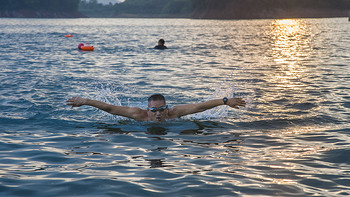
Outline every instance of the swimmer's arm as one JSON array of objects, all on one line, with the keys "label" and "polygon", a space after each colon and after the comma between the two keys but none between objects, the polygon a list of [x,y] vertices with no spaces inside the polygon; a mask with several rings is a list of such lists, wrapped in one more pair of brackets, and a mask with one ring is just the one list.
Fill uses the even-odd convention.
[{"label": "swimmer's arm", "polygon": [[[206,110],[211,109],[218,106],[223,105],[224,105],[223,99],[215,99],[213,100],[212,100],[200,103],[192,104],[186,104],[182,105],[174,106],[172,115],[178,118],[182,116],[202,112]],[[242,107],[244,107],[246,103],[245,102],[242,98],[229,98],[226,104],[227,105],[233,108],[239,109],[240,105]]]},{"label": "swimmer's arm", "polygon": [[85,105],[91,106],[99,109],[109,113],[115,115],[121,116],[134,119],[137,120],[143,120],[146,118],[147,114],[146,110],[140,109],[142,108],[123,106],[117,106],[109,104],[99,101],[86,98],[76,97],[74,97],[67,100],[67,105],[71,105],[73,107],[79,107]]}]

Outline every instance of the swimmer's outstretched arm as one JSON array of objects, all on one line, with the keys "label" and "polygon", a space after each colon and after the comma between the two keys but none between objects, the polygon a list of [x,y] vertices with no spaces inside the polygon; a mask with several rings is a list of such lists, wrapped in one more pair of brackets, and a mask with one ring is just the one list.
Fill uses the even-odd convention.
[{"label": "swimmer's outstretched arm", "polygon": [[76,97],[72,97],[66,101],[67,105],[71,105],[73,107],[79,107],[85,105],[91,106],[99,109],[109,113],[115,115],[121,116],[138,120],[142,121],[146,119],[147,117],[147,111],[137,107],[119,106],[108,104],[104,102],[99,101],[86,98]]},{"label": "swimmer's outstretched arm", "polygon": [[[171,111],[171,116],[178,118],[182,116],[183,116],[204,111],[221,105],[224,105],[223,99],[216,99],[212,100],[200,103],[192,104],[187,104],[174,106],[172,112]],[[241,98],[229,98],[226,104],[227,105],[233,108],[239,109],[239,107],[245,107],[246,102]]]}]

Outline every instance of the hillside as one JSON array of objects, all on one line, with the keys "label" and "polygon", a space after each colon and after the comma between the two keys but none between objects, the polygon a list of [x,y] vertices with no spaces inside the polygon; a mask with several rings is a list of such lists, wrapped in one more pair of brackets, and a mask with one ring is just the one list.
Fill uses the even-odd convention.
[{"label": "hillside", "polygon": [[348,16],[348,11],[350,8],[350,0],[192,0],[194,5],[193,18],[205,18],[228,19],[273,18],[305,18],[340,17]]},{"label": "hillside", "polygon": [[67,18],[86,17],[78,11],[78,7],[81,0],[21,0],[0,0],[0,17],[28,18]]},{"label": "hillside", "polygon": [[313,17],[317,18],[322,17],[341,17],[348,16],[348,10],[350,10],[350,0],[126,0],[125,2],[117,4],[115,6],[113,17],[177,17],[196,18],[219,19],[241,19],[264,18],[286,18]]}]

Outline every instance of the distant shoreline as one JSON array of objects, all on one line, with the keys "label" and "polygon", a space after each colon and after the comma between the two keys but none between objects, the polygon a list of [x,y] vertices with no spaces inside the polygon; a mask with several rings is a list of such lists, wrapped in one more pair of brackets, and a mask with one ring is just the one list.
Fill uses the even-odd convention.
[{"label": "distant shoreline", "polygon": [[207,19],[272,19],[295,18],[326,18],[345,17],[349,16],[348,12],[344,10],[339,10],[317,9],[293,9],[289,10],[275,9],[269,10],[262,10],[259,12],[252,13],[248,13],[243,11],[239,12],[240,11],[234,12],[225,12],[221,10],[211,10],[204,12],[196,12],[192,18]]},{"label": "distant shoreline", "polygon": [[[216,10],[199,11],[195,12],[189,16],[169,15],[129,14],[125,13],[108,17],[102,17],[105,18],[176,18],[199,19],[207,19],[228,20],[251,19],[273,19],[296,18],[326,18],[345,17],[349,17],[348,11],[342,10],[333,10],[311,9],[305,9],[287,10],[289,11],[275,9],[277,10],[262,10],[261,12],[252,14],[252,13],[247,14],[244,12],[240,13],[236,12],[230,12],[226,13],[222,11]],[[79,12],[53,12],[43,11],[21,10],[15,11],[0,11],[0,18],[91,18]]]},{"label": "distant shoreline", "polygon": [[18,10],[14,11],[0,11],[0,18],[89,18],[83,14],[79,12],[55,12],[43,11],[23,10]]}]

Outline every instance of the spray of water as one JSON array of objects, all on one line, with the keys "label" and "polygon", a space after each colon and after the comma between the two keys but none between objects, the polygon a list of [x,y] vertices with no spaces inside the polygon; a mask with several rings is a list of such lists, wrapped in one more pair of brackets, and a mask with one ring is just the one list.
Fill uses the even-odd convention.
[{"label": "spray of water", "polygon": [[[144,103],[134,103],[131,105],[130,100],[130,95],[133,95],[133,91],[129,90],[122,82],[112,84],[108,82],[97,82],[94,86],[96,94],[95,99],[108,103],[116,105],[131,106],[135,106],[142,108],[144,108]],[[248,91],[246,86],[241,84],[237,85],[234,72],[229,75],[222,81],[216,85],[214,93],[206,98],[197,102],[202,102],[214,99],[221,99],[225,97],[229,98],[236,97],[241,97],[245,99],[247,103],[247,108],[252,101],[252,93]],[[188,115],[182,118],[184,119],[197,120],[220,119],[224,118],[228,118],[232,116],[236,116],[242,118],[244,112],[241,110],[234,110],[228,106],[223,105],[200,113]],[[127,118],[112,115],[102,111],[100,111],[102,118],[106,118],[113,120],[126,120]]]},{"label": "spray of water", "polygon": [[[214,99],[221,99],[225,97],[230,98],[232,98],[238,90],[232,82],[228,82],[233,78],[233,73],[229,75],[221,82],[215,87],[215,89],[214,93],[205,99],[201,101],[198,102],[202,102],[207,101]],[[186,116],[185,118],[192,119],[218,119],[228,117],[229,111],[230,111],[230,107],[222,105],[223,106],[216,107],[212,109],[199,113]]]},{"label": "spray of water", "polygon": [[[124,96],[121,94],[127,92],[127,90],[123,87],[125,87],[120,81],[119,84],[112,84],[108,82],[103,82],[99,81],[94,84],[95,93],[96,91],[97,93],[94,99],[111,104],[116,105],[121,105],[123,104],[120,98],[120,97]],[[103,116],[100,118],[104,118],[107,117],[108,119],[115,120],[122,120],[126,119],[126,118],[118,116],[112,115],[106,112],[98,110],[100,115]],[[129,104],[129,100],[128,98],[127,105],[128,106]]]}]

